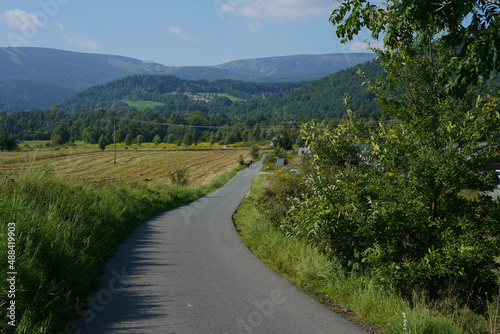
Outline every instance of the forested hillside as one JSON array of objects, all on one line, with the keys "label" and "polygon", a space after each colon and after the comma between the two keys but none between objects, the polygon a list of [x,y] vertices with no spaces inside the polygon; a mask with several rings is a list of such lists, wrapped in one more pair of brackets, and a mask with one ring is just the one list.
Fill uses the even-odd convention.
[{"label": "forested hillside", "polygon": [[[158,112],[188,112],[198,110],[208,113],[222,112],[217,108],[232,105],[231,97],[244,100],[248,100],[256,97],[260,99],[284,92],[288,92],[304,84],[292,82],[284,83],[260,83],[230,80],[217,80],[211,82],[207,80],[186,80],[170,75],[136,75],[117,80],[104,85],[95,86],[82,92],[73,98],[56,106],[70,113],[101,108],[106,109],[130,108],[125,101],[150,101],[162,103],[164,106],[158,106]],[[189,94],[193,95],[200,94],[214,94],[206,99],[192,98]],[[206,100],[216,103],[211,105]],[[223,97],[217,94],[226,94]]]},{"label": "forested hillside", "polygon": [[[356,73],[358,68],[351,68],[310,83],[259,83],[229,80],[219,80],[210,82],[206,80],[195,81],[180,79],[174,76],[148,75],[136,75],[91,88],[79,94],[73,98],[56,106],[69,114],[84,110],[134,108],[129,101],[146,101],[159,102],[152,109],[161,113],[177,112],[182,114],[197,111],[208,113],[221,113],[237,119],[258,118],[265,118],[274,123],[284,121],[297,121],[301,122],[309,120],[339,119],[345,114],[344,93],[351,97],[353,110],[357,110],[359,114],[368,117],[380,109],[372,101],[374,96],[366,92],[366,88],[362,85],[365,79]],[[367,62],[361,66],[367,77],[373,80],[383,73],[377,62]],[[188,94],[197,95],[204,98],[194,99]]]},{"label": "forested hillside", "polygon": [[[28,47],[12,48],[0,47],[0,79],[9,87],[8,94],[0,94],[0,111],[15,112],[22,110],[38,108],[47,108],[64,101],[85,89],[136,74],[149,74],[172,75],[182,79],[212,81],[222,79],[258,82],[307,81],[316,80],[328,75],[374,58],[374,53],[365,53],[310,55],[298,55],[241,60],[237,60],[214,66],[166,66],[161,64],[125,57],[113,55],[80,53],[47,48]],[[41,83],[48,84],[42,89],[32,87]]]},{"label": "forested hillside", "polygon": [[[340,120],[346,112],[346,107],[344,103],[344,95],[349,95],[351,103],[351,109],[357,112],[359,116],[367,118],[377,118],[380,114],[380,107],[374,103],[374,95],[367,92],[363,83],[366,79],[357,74],[357,67],[341,71],[314,82],[308,83],[292,92],[256,102],[238,105],[231,109],[229,116],[236,118],[255,117],[265,117],[273,122],[288,121],[306,122],[310,120],[322,121],[327,120]],[[360,68],[371,81],[383,74],[382,70],[377,62],[372,61],[360,65]]]},{"label": "forested hillside", "polygon": [[[191,81],[167,75],[136,75],[91,88],[64,103],[45,111],[41,110],[25,111],[14,113],[0,113],[0,127],[7,134],[20,139],[51,139],[54,134],[63,138],[96,143],[102,135],[111,141],[112,127],[112,118],[118,119],[117,141],[125,141],[126,136],[135,141],[140,134],[141,140],[152,141],[158,136],[163,142],[191,142],[206,141],[227,144],[240,141],[267,140],[289,128],[296,134],[298,124],[309,120],[322,121],[340,120],[345,114],[344,94],[348,94],[352,99],[351,109],[367,118],[378,117],[380,112],[373,100],[374,96],[367,93],[362,84],[365,80],[356,73],[358,69],[352,68],[329,76],[315,82],[305,84],[293,83],[258,83],[228,80],[209,81],[205,80]],[[370,62],[360,66],[372,81],[382,73],[378,63]]]},{"label": "forested hillside", "polygon": [[79,91],[63,86],[54,84],[32,81],[13,79],[9,80],[0,80],[0,111],[12,111],[36,109],[47,109],[63,100],[65,100],[75,95]]}]

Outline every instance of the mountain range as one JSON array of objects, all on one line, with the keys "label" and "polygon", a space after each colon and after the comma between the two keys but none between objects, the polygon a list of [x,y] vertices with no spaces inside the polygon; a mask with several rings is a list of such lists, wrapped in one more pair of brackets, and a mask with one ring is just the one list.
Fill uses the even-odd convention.
[{"label": "mountain range", "polygon": [[303,81],[312,81],[336,72],[373,59],[376,55],[368,53],[284,56],[233,61],[214,66],[197,66],[175,67],[121,56],[72,52],[54,49],[25,47],[19,48],[0,48],[0,111],[15,112],[21,110],[44,109],[66,100],[87,88],[136,74],[169,74],[180,78],[193,80],[204,79],[211,81],[221,79],[227,79],[260,82]]}]

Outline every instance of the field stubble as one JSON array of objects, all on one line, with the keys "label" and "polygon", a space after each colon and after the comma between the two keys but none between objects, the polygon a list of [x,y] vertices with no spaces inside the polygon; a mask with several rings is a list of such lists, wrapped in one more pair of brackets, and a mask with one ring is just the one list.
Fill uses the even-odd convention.
[{"label": "field stubble", "polygon": [[219,175],[232,169],[237,165],[239,155],[248,156],[250,152],[246,149],[228,148],[168,148],[148,147],[126,150],[122,148],[118,151],[115,165],[113,150],[100,151],[94,148],[80,147],[69,147],[68,149],[54,150],[33,150],[13,152],[0,152],[0,174],[14,177],[21,173],[46,167],[50,168],[55,174],[71,180],[82,181],[88,183],[114,182],[136,184],[140,182],[146,182],[170,184],[168,174],[178,168],[188,168],[189,185],[198,186],[208,184]]}]

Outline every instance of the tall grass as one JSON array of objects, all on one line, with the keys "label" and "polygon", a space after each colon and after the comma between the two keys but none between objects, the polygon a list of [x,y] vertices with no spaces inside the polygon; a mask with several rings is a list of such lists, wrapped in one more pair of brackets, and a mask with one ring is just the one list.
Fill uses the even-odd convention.
[{"label": "tall grass", "polygon": [[[186,204],[213,190],[228,180],[235,172],[227,173],[217,182],[198,188],[189,188],[177,186],[167,187],[162,185],[132,186],[105,184],[100,186],[67,182],[45,169],[23,175],[13,179],[3,177],[0,181],[0,286],[0,333],[56,333],[64,331],[64,325],[76,317],[75,307],[99,287],[99,279],[107,259],[115,253],[118,247],[130,233],[142,223],[163,211]],[[9,326],[6,310],[9,304],[7,274],[7,223],[15,223],[16,279],[16,326]]]},{"label": "tall grass", "polygon": [[236,227],[248,247],[265,263],[289,281],[352,320],[371,324],[381,333],[407,333],[452,334],[479,333],[498,334],[500,327],[500,314],[498,297],[494,302],[487,303],[486,314],[477,314],[461,306],[456,300],[449,298],[437,305],[428,300],[425,296],[415,293],[412,300],[403,299],[394,291],[388,290],[371,278],[343,271],[340,267],[322,255],[303,240],[294,238],[287,238],[270,223],[258,210],[258,199],[262,194],[265,186],[266,176],[257,176],[248,197],[244,200],[234,217]]}]

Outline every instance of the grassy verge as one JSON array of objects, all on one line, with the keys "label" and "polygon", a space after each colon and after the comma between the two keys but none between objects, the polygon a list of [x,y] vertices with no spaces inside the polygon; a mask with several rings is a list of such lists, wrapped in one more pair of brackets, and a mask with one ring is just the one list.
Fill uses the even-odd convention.
[{"label": "grassy verge", "polygon": [[[124,239],[142,223],[163,211],[186,204],[216,189],[236,174],[237,170],[225,173],[209,185],[193,188],[175,186],[167,187],[159,185],[131,186],[107,184],[93,185],[65,181],[47,170],[39,170],[11,179],[0,179],[0,261],[2,265],[0,273],[0,333],[54,333],[65,332],[65,324],[74,319],[76,315],[75,307],[99,287],[99,279],[108,258],[113,255]],[[15,250],[15,261],[8,270],[9,250],[8,244],[10,227],[12,245],[10,251]],[[15,301],[15,326],[9,325],[12,318],[8,318],[11,301]],[[6,280],[15,276],[14,290],[10,289],[12,282]],[[7,272],[17,272],[13,276]]]},{"label": "grassy verge", "polygon": [[457,333],[484,333],[497,334],[500,329],[499,302],[489,304],[487,313],[481,316],[460,307],[452,300],[447,300],[439,305],[433,305],[423,296],[415,295],[412,301],[402,299],[395,293],[383,288],[372,279],[345,272],[302,240],[286,237],[266,222],[266,218],[259,212],[257,199],[261,196],[268,176],[258,175],[255,180],[249,195],[243,202],[234,217],[236,227],[245,243],[262,261],[289,281],[338,312],[345,315],[350,320],[374,325],[371,329],[377,328],[379,333]]}]

